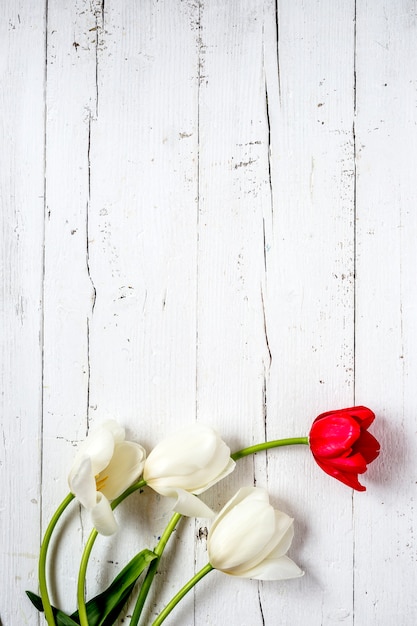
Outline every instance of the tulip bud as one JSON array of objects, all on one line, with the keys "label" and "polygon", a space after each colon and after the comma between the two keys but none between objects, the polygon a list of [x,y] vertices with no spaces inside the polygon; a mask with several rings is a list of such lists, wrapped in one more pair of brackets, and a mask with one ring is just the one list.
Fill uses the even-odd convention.
[{"label": "tulip bud", "polygon": [[232,472],[235,466],[234,462],[230,457],[230,449],[220,437],[216,431],[209,427],[195,422],[192,426],[168,437],[157,445],[150,453],[145,463],[143,478],[150,487],[162,495],[176,499],[174,510],[180,514],[190,516],[211,517],[214,513],[194,495],[200,494]]},{"label": "tulip bud", "polygon": [[230,575],[263,580],[278,580],[298,577],[304,574],[286,554],[291,544],[293,536],[293,519],[284,513],[273,509],[269,502],[268,494],[264,489],[248,487],[240,489],[237,493],[225,506],[216,518],[209,533],[207,545],[209,560],[212,567]]},{"label": "tulip bud", "polygon": [[380,443],[367,431],[375,418],[374,412],[365,407],[359,406],[324,413],[318,416],[314,421],[310,431],[309,442],[312,453],[318,465],[328,474],[345,484],[358,491],[365,491],[365,487],[358,482],[358,474],[365,473],[368,464],[378,457],[380,449]]}]

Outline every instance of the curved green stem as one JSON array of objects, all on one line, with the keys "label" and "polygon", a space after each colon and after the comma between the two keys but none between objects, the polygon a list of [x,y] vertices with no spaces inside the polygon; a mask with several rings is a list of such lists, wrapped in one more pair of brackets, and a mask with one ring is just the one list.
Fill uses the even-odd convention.
[{"label": "curved green stem", "polygon": [[[81,559],[77,585],[77,599],[79,616],[80,626],[88,626],[88,619],[85,601],[85,584],[87,568],[90,555],[94,544],[98,534],[97,530],[93,528],[86,543]],[[119,497],[112,501],[111,506],[113,510],[127,497],[136,491],[146,486],[146,482],[142,479],[132,485],[122,493]]]},{"label": "curved green stem", "polygon": [[182,517],[180,513],[175,513],[171,518],[160,539],[153,551],[157,556],[157,558],[151,562],[141,587],[130,622],[130,626],[137,626],[147,597],[155,575],[157,571],[161,557],[169,539]]},{"label": "curved green stem", "polygon": [[88,619],[85,601],[85,583],[87,567],[90,555],[98,533],[96,529],[93,529],[90,534],[85,546],[80,563],[77,586],[77,600],[80,626],[88,626]]},{"label": "curved green stem", "polygon": [[212,564],[208,563],[187,582],[180,590],[170,601],[161,612],[151,626],[159,626],[166,618],[175,607],[182,599],[192,588],[196,584],[208,573],[213,570]]},{"label": "curved green stem", "polygon": [[291,445],[296,445],[300,444],[309,445],[309,437],[297,437],[295,438],[288,438],[270,441],[257,444],[240,450],[232,454],[231,457],[235,461],[243,457],[248,455],[257,453],[257,452],[273,448]]},{"label": "curved green stem", "polygon": [[55,620],[49,597],[46,575],[46,562],[48,549],[51,537],[57,523],[66,508],[75,497],[72,493],[69,493],[59,506],[52,517],[47,528],[42,541],[40,552],[38,570],[40,594],[45,614],[45,617],[49,626],[55,626]]}]

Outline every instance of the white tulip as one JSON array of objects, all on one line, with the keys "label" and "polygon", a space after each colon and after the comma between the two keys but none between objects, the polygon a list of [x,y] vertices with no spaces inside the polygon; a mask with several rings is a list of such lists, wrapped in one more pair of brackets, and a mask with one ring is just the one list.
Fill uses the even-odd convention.
[{"label": "white tulip", "polygon": [[293,519],[284,513],[273,509],[266,491],[259,488],[249,487],[240,489],[237,493],[225,506],[214,521],[209,533],[207,546],[209,561],[213,568],[234,576],[264,580],[276,580],[294,578],[304,575],[298,566],[285,555],[293,539]]},{"label": "white tulip", "polygon": [[200,494],[232,472],[236,464],[230,457],[230,449],[220,437],[216,431],[209,427],[201,424],[196,423],[191,426],[168,437],[157,445],[150,453],[145,463],[143,478],[150,487],[162,495],[176,499],[174,510],[183,515],[205,517],[213,517],[213,512],[194,494]]},{"label": "white tulip", "polygon": [[109,420],[96,430],[92,432],[80,446],[73,463],[68,479],[70,490],[84,507],[90,512],[93,523],[99,533],[106,535],[112,535],[117,529],[117,524],[109,502],[120,495],[140,477],[144,466],[146,455],[144,448],[137,443],[125,441],[125,431],[114,420]]}]

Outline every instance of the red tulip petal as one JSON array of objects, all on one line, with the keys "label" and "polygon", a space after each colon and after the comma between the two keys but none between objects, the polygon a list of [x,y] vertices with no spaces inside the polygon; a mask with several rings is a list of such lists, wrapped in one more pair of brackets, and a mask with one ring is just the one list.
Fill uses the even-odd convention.
[{"label": "red tulip petal", "polygon": [[350,411],[352,409],[338,409],[340,410],[335,410],[326,412],[319,415],[314,421],[315,422],[323,418],[336,415],[345,414],[345,413]]},{"label": "red tulip petal", "polygon": [[347,409],[352,417],[358,420],[363,430],[367,430],[374,420],[375,419],[375,415],[371,410],[366,407],[361,406],[359,407],[352,407],[351,409]]},{"label": "red tulip petal", "polygon": [[360,423],[361,427],[366,430],[375,419],[375,414],[371,410],[366,407],[362,406],[357,406],[326,412],[321,414],[317,417],[315,421],[316,421],[325,417],[334,416],[343,416],[349,418],[353,418]]},{"label": "red tulip petal", "polygon": [[378,457],[380,450],[380,445],[376,438],[372,434],[367,431],[363,431],[359,439],[355,443],[352,447],[353,453],[360,453],[364,458],[367,464],[371,463],[374,460]]},{"label": "red tulip petal", "polygon": [[314,455],[320,457],[330,458],[343,455],[350,452],[352,445],[356,442],[360,435],[360,427],[357,421],[348,417],[338,416],[330,413],[328,416],[314,421],[310,432],[310,436],[309,440],[311,449]]},{"label": "red tulip petal", "polygon": [[329,475],[350,487],[358,491],[365,491],[367,487],[365,487],[359,483],[358,478],[356,474],[348,473],[344,473],[332,466],[327,463],[324,463],[316,459],[316,461],[320,468]]},{"label": "red tulip petal", "polygon": [[325,464],[343,472],[353,473],[360,474],[366,472],[367,467],[366,462],[364,458],[359,452],[348,457],[341,458],[325,459],[320,460]]}]

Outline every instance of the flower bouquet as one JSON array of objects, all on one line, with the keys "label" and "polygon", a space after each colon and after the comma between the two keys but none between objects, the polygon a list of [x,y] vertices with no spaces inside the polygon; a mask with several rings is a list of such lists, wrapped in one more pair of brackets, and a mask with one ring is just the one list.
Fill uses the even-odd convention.
[{"label": "flower bouquet", "polygon": [[[151,626],[159,626],[193,586],[214,569],[231,576],[264,580],[280,580],[300,577],[304,572],[287,556],[294,534],[293,519],[283,512],[273,509],[266,490],[251,486],[241,487],[217,515],[197,497],[231,473],[241,458],[265,450],[290,445],[308,445],[318,465],[328,474],[355,490],[364,491],[365,487],[359,483],[358,477],[379,454],[380,444],[368,430],[375,417],[370,409],[361,406],[323,413],[315,419],[308,436],[275,440],[254,445],[231,454],[229,447],[212,428],[198,423],[161,441],[148,455],[140,444],[125,440],[125,430],[114,421],[107,421],[89,435],[79,447],[68,478],[70,492],[55,512],[46,530],[40,551],[39,564],[40,596],[28,591],[27,595],[38,610],[43,612],[49,626],[110,626],[116,622],[132,595],[137,593],[130,626],[139,624],[144,606],[166,546],[182,515],[213,518],[207,537],[208,563],[185,584],[159,613]],[[155,547],[144,549],[133,557],[104,591],[87,601],[85,597],[85,581],[90,554],[98,534],[111,535],[118,531],[114,511],[119,504],[133,493],[146,487],[173,500],[173,515]],[[77,610],[69,615],[51,604],[46,569],[50,541],[57,524],[66,509],[76,499],[90,514],[93,527],[82,554],[77,583]]]}]

